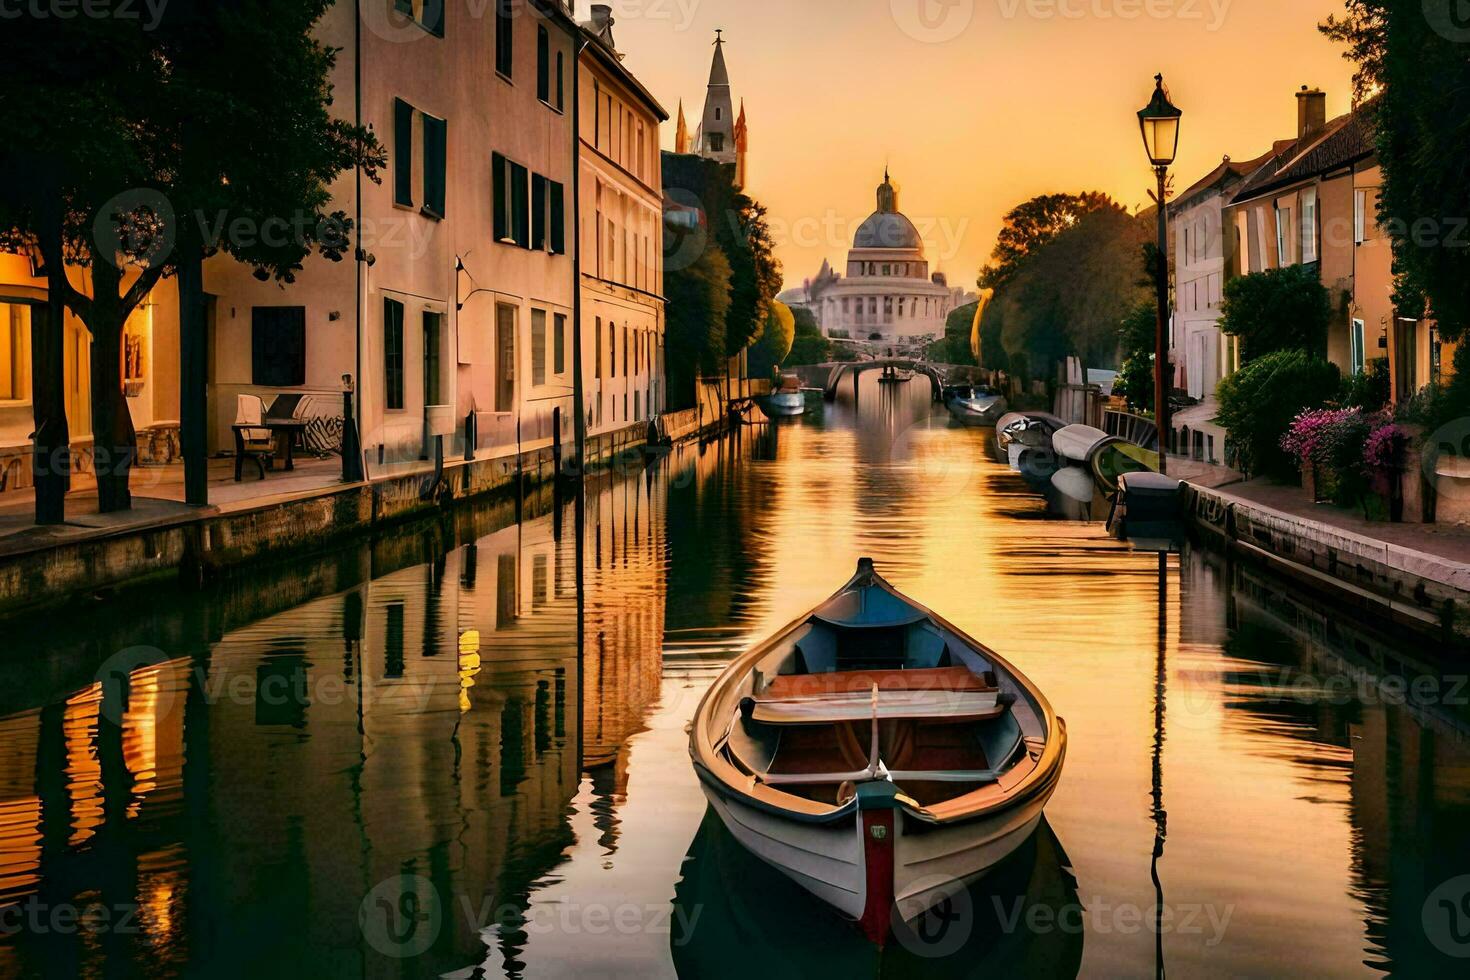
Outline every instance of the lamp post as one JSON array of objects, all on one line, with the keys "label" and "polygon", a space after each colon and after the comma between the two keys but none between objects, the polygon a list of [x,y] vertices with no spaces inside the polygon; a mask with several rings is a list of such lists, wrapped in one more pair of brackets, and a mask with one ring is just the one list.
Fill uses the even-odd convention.
[{"label": "lamp post", "polygon": [[1167,473],[1167,454],[1170,430],[1169,426],[1168,381],[1169,356],[1168,327],[1170,315],[1168,281],[1169,275],[1168,220],[1166,206],[1166,186],[1168,169],[1177,155],[1181,110],[1172,104],[1161,74],[1155,76],[1156,86],[1151,102],[1137,114],[1147,154],[1157,177],[1158,234],[1157,313],[1155,366],[1155,398],[1156,420],[1159,437],[1159,468],[1161,473]]},{"label": "lamp post", "polygon": [[362,482],[364,478],[362,456],[356,420],[354,416],[353,398],[355,387],[352,375],[345,373],[342,377],[343,409],[343,425],[341,449],[342,453],[342,481],[348,483]]}]

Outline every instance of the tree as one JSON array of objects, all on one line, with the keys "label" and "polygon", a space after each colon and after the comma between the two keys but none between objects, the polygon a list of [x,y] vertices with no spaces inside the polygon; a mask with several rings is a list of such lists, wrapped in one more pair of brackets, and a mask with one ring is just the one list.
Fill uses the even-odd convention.
[{"label": "tree", "polygon": [[839,350],[844,349],[837,345],[833,345],[829,339],[824,336],[813,314],[805,307],[798,307],[793,312],[794,329],[792,346],[784,363],[791,366],[826,363],[831,360],[844,358],[834,358],[834,346]]},{"label": "tree", "polygon": [[729,259],[732,271],[731,303],[726,324],[726,354],[734,356],[749,346],[763,331],[770,305],[782,285],[781,266],[774,256],[774,243],[766,219],[766,208],[738,191],[729,196],[729,204],[715,238]]},{"label": "tree", "polygon": [[990,262],[980,273],[978,283],[982,289],[998,289],[1011,279],[1024,262],[1063,231],[1073,226],[1084,214],[1114,206],[1106,195],[1098,192],[1084,192],[1080,194],[1058,193],[1038,196],[1019,205],[1006,214]]},{"label": "tree", "polygon": [[954,365],[976,365],[977,361],[972,350],[971,343],[976,315],[979,309],[979,303],[975,302],[958,308],[950,313],[947,319],[943,338],[933,343],[927,353],[930,358]]},{"label": "tree", "polygon": [[1144,217],[1132,215],[1120,206],[1109,202],[1085,213],[1036,247],[995,292],[981,319],[982,354],[991,367],[988,338],[998,333],[1012,372],[1020,375],[1019,362],[1042,371],[1073,354],[1091,366],[1109,367],[1118,365],[1118,323],[1150,293],[1139,281],[1134,264],[1119,257],[1136,255],[1152,231]]},{"label": "tree", "polygon": [[1145,301],[1135,306],[1123,319],[1119,326],[1119,344],[1123,364],[1114,386],[1114,394],[1123,397],[1133,411],[1152,411],[1155,399],[1154,361],[1156,352],[1156,334],[1157,308],[1155,302]]},{"label": "tree", "polygon": [[712,375],[720,371],[722,354],[725,348],[724,329],[731,300],[731,267],[721,248],[711,244],[700,249],[693,261],[684,266],[666,266],[664,290],[667,299],[666,330],[666,366],[670,407],[674,409],[691,407],[694,403],[697,382],[701,375]]},{"label": "tree", "polygon": [[1374,123],[1378,158],[1384,172],[1378,216],[1391,236],[1394,254],[1396,306],[1415,313],[1426,309],[1444,337],[1454,340],[1464,336],[1470,325],[1470,234],[1464,223],[1470,212],[1470,180],[1466,179],[1465,148],[1470,142],[1470,60],[1464,56],[1470,33],[1450,0],[1348,0],[1343,17],[1331,17],[1320,26],[1325,35],[1345,46],[1344,56],[1358,67],[1354,78],[1357,98]]},{"label": "tree", "polygon": [[1224,288],[1220,322],[1221,331],[1240,338],[1242,360],[1247,361],[1281,350],[1300,350],[1319,356],[1326,356],[1328,327],[1331,315],[1329,293],[1321,283],[1316,266],[1293,265],[1239,276],[1227,282]]},{"label": "tree", "polygon": [[[374,180],[383,155],[371,133],[332,116],[329,81],[336,53],[313,37],[313,28],[332,0],[259,0],[253,3],[177,4],[159,10],[153,19],[27,17],[0,31],[0,90],[12,137],[2,169],[11,189],[0,195],[0,220],[11,246],[35,251],[48,271],[49,288],[86,326],[91,336],[93,441],[100,511],[105,513],[130,507],[129,475],[137,444],[120,376],[125,321],[166,276],[180,275],[180,333],[184,360],[203,357],[202,261],[220,251],[254,265],[258,278],[290,282],[313,250],[338,261],[347,247],[351,223],[341,211],[328,212],[330,181],[357,165]],[[202,461],[202,388],[183,394],[184,440]],[[87,280],[81,288],[66,275],[69,266]],[[38,431],[55,427],[54,420],[37,418]],[[202,358],[193,376],[202,382]]]},{"label": "tree", "polygon": [[751,346],[748,363],[749,372],[752,377],[770,376],[778,366],[782,364],[790,352],[795,335],[795,318],[792,309],[777,300],[772,300],[767,316],[765,328],[760,338]]}]

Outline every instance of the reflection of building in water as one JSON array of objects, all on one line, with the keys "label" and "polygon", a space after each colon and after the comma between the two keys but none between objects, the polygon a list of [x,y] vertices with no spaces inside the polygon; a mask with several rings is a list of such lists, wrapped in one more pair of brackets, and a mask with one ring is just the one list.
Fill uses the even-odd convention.
[{"label": "reflection of building in water", "polygon": [[616,847],[616,809],[625,795],[628,758],[627,741],[643,729],[646,712],[658,697],[661,680],[666,586],[665,512],[668,498],[667,484],[663,479],[645,480],[641,475],[590,484],[587,493],[587,596],[584,631],[583,767],[589,771],[596,799],[593,806],[606,848]]},{"label": "reflection of building in water", "polygon": [[[0,720],[0,906],[35,895],[49,904],[137,906],[144,943],[90,942],[85,934],[19,937],[0,949],[0,972],[28,972],[33,957],[75,975],[135,972],[125,960],[147,956],[150,968],[188,961],[194,970],[264,975],[291,962],[292,971],[315,975],[437,974],[484,958],[484,938],[464,907],[509,918],[500,940],[507,962],[519,952],[515,921],[532,883],[557,862],[570,837],[565,815],[578,781],[575,550],[570,534],[558,542],[549,516],[492,533],[471,544],[220,636],[196,658],[136,669],[118,683],[95,683],[59,703]],[[421,958],[384,959],[359,924],[359,908],[374,885],[406,873],[430,880],[444,904],[443,933]],[[396,566],[398,539],[374,558]]]},{"label": "reflection of building in water", "polygon": [[[1222,564],[1229,586],[1227,597],[1234,636],[1231,653],[1257,661],[1259,672],[1241,671],[1241,686],[1256,689],[1229,702],[1230,708],[1274,725],[1272,729],[1320,746],[1338,746],[1348,758],[1346,805],[1352,828],[1354,894],[1362,904],[1369,964],[1403,975],[1425,974],[1456,965],[1425,928],[1429,916],[1451,914],[1430,900],[1441,883],[1470,873],[1470,843],[1463,830],[1470,818],[1470,718],[1465,709],[1463,670],[1436,662],[1427,646],[1416,654],[1403,640],[1355,623],[1350,615],[1303,596],[1264,571],[1245,563]],[[1330,757],[1304,751],[1293,759],[1314,799],[1342,775]],[[1456,928],[1467,935],[1470,919],[1462,915]],[[1441,938],[1452,935],[1448,917]]]}]

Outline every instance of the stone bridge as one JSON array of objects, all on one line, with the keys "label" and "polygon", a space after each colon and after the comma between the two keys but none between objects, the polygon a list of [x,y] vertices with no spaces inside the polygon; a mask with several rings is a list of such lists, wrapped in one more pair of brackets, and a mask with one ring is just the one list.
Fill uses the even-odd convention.
[{"label": "stone bridge", "polygon": [[869,361],[841,362],[797,366],[784,369],[784,373],[799,375],[806,387],[821,388],[827,401],[835,400],[840,383],[846,377],[852,377],[855,386],[863,373],[888,367],[922,374],[929,380],[933,396],[936,401],[942,400],[944,387],[954,384],[983,383],[988,380],[989,372],[974,366],[954,365],[900,358],[883,358]]}]

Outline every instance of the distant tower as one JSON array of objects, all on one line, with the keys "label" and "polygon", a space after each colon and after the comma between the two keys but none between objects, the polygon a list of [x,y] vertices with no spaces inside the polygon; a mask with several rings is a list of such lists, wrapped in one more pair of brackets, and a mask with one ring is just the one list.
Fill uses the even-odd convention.
[{"label": "distant tower", "polygon": [[745,108],[742,98],[739,116],[735,125],[734,136],[737,156],[735,184],[736,188],[745,188],[747,181],[748,129]]},{"label": "distant tower", "polygon": [[724,57],[722,31],[717,31],[713,61],[708,86],[708,91],[700,130],[699,155],[723,163],[736,165],[738,156],[735,134],[735,120],[729,76]]},{"label": "distant tower", "polygon": [[682,102],[680,99],[677,116],[677,124],[675,140],[675,154],[687,154],[691,152],[691,140]]}]

